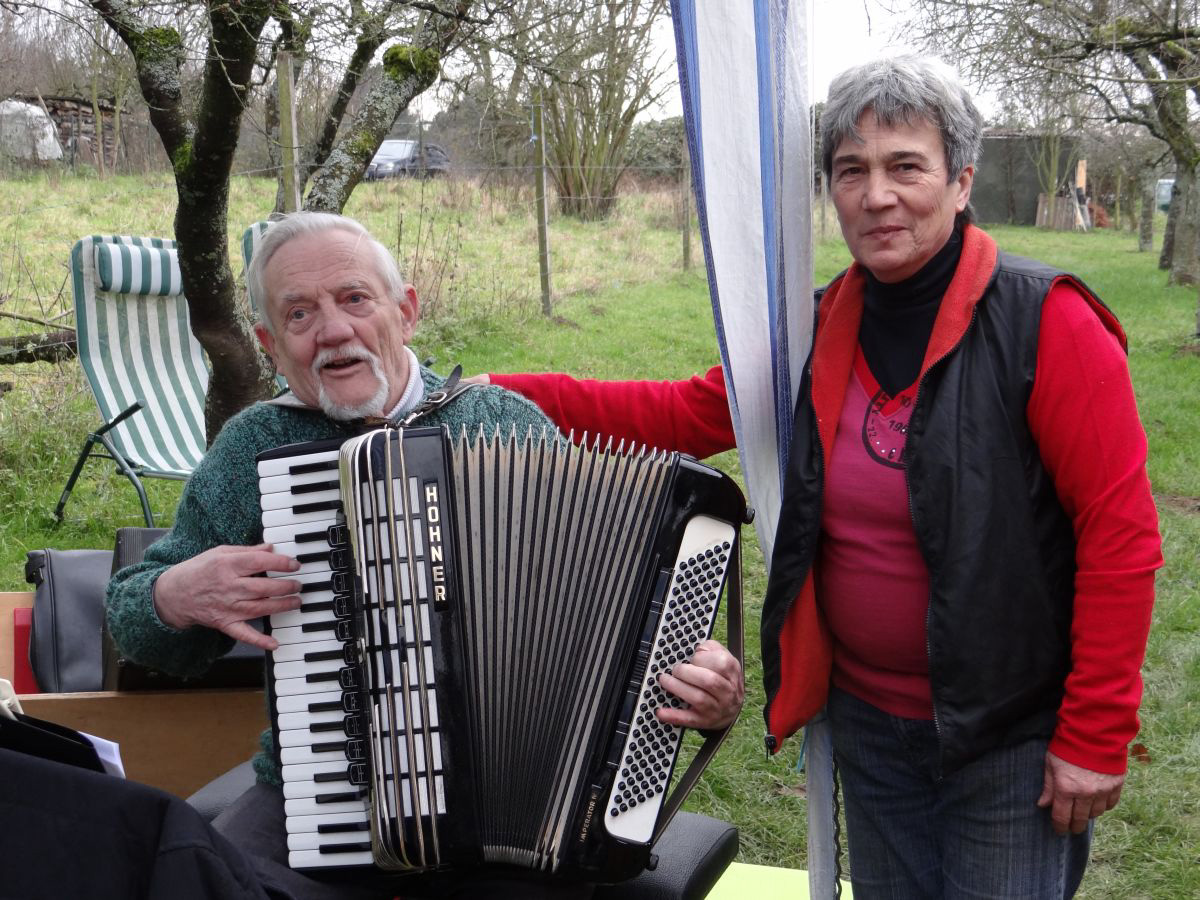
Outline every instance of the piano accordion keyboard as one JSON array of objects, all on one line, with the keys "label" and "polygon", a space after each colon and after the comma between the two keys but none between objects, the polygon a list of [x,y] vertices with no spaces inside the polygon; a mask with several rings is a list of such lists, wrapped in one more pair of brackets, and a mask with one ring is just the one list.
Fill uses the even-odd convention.
[{"label": "piano accordion keyboard", "polygon": [[[690,659],[697,644],[711,636],[744,504],[723,519],[690,509],[731,511],[726,485],[720,502],[695,499],[692,481],[678,488],[679,456],[653,451],[570,446],[547,434],[441,437],[444,457],[434,466],[410,447],[411,433],[381,430],[321,452],[260,462],[264,538],[303,563],[295,577],[303,583],[302,608],[272,616],[272,633],[282,644],[272,659],[274,711],[284,775],[291,866],[298,868],[375,864],[386,869],[428,869],[462,857],[456,842],[469,834],[468,858],[552,872],[599,840],[648,845],[655,831],[681,743],[681,729],[659,724],[654,711],[673,701],[658,686],[659,675]],[[447,789],[448,746],[463,769]],[[438,702],[442,693],[456,720],[448,735]],[[709,481],[729,480],[695,463]]]}]

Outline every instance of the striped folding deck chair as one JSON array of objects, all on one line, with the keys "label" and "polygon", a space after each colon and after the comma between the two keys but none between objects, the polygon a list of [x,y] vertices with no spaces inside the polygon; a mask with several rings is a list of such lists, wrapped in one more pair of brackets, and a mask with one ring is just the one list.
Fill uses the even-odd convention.
[{"label": "striped folding deck chair", "polygon": [[[248,270],[252,259],[263,236],[271,224],[269,221],[264,220],[255,223],[246,228],[242,235],[241,242],[241,248],[245,274]],[[249,283],[246,279],[247,294],[253,309],[257,315],[261,299],[253,297],[249,289]]]},{"label": "striped folding deck chair", "polygon": [[[241,249],[244,266],[243,271],[243,279],[252,310],[257,317],[260,308],[261,298],[255,298],[249,288],[249,282],[246,276],[252,259],[266,231],[271,225],[270,221],[265,220],[254,223],[243,232],[241,240]],[[286,379],[282,374],[277,372],[275,378],[277,388],[280,393],[286,391],[288,387]]]},{"label": "striped folding deck chair", "polygon": [[76,317],[78,356],[103,420],[100,428],[89,434],[54,512],[59,519],[85,463],[90,458],[111,459],[137,490],[147,526],[153,527],[154,520],[141,478],[147,476],[186,480],[206,450],[204,408],[209,375],[206,357],[191,331],[174,240],[120,236],[93,236],[80,239],[71,250],[70,262]]}]

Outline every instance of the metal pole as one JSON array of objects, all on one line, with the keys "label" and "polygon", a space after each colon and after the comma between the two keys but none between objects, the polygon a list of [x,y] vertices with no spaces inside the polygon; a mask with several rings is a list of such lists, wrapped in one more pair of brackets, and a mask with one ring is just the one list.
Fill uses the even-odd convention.
[{"label": "metal pole", "polygon": [[540,92],[537,101],[534,105],[533,112],[534,137],[536,144],[536,200],[539,264],[541,287],[542,311],[548,317],[552,316],[550,267],[548,237],[548,200],[546,186],[546,165],[542,98]]},{"label": "metal pole", "polygon": [[300,194],[296,166],[299,141],[296,122],[293,87],[293,63],[291,51],[282,50],[277,53],[277,75],[281,154],[281,174],[283,186],[283,202],[284,212],[296,212],[300,206]]}]

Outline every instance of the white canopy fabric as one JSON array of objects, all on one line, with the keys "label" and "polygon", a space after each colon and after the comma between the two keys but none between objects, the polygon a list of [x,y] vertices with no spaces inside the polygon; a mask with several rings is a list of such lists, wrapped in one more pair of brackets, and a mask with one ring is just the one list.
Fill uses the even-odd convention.
[{"label": "white canopy fabric", "polygon": [[[809,34],[806,2],[769,0],[735,3],[671,0],[680,80],[696,200],[717,333],[740,456],[760,543],[769,563],[776,532],[796,396],[812,337],[813,310],[811,224],[812,150],[808,88]],[[833,763],[827,725],[822,721],[808,726],[805,739],[809,825],[808,862],[811,896],[832,898],[838,888],[833,823]]]}]

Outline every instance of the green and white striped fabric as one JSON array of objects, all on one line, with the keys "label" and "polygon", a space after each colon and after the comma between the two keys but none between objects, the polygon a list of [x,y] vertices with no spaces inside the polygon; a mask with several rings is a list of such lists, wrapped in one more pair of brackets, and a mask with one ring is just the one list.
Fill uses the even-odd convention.
[{"label": "green and white striped fabric", "polygon": [[[272,223],[266,219],[253,224],[244,231],[241,240],[242,255],[244,264],[243,279],[252,309],[257,316],[262,316],[259,298],[255,298],[250,290],[247,274],[252,259],[265,233]],[[277,372],[275,378],[277,387],[281,392],[287,389],[287,380],[282,374]]]},{"label": "green and white striped fabric", "polygon": [[98,289],[108,293],[171,296],[182,294],[181,276],[176,251],[173,247],[140,246],[122,242],[102,243],[94,246]]},{"label": "green and white striped fabric", "polygon": [[[250,264],[262,238],[272,223],[265,220],[253,224],[244,231],[241,240],[242,255],[244,264],[244,273],[248,271]],[[247,292],[252,309],[257,315],[261,315],[260,299],[254,297],[249,288],[249,282],[244,276]]]},{"label": "green and white striped fabric", "polygon": [[148,474],[182,479],[190,474],[205,452],[204,406],[209,377],[207,359],[190,329],[174,240],[120,236],[92,236],[81,239],[73,247],[70,260],[75,307],[79,359],[106,425],[139,400],[143,408],[108,432],[115,446],[130,464]]}]

